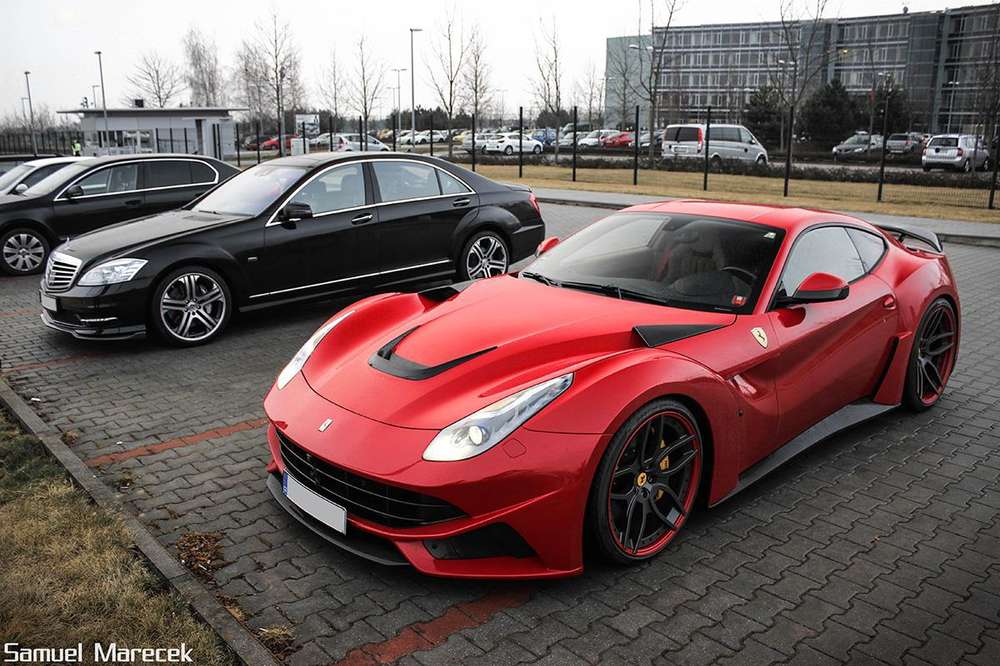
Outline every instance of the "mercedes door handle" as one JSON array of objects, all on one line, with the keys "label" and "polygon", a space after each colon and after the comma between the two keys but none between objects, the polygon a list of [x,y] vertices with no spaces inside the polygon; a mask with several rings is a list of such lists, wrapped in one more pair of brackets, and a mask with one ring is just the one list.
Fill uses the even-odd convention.
[{"label": "mercedes door handle", "polygon": [[460,207],[468,205],[470,202],[470,198],[460,198],[453,201],[453,207]]},{"label": "mercedes door handle", "polygon": [[371,221],[374,217],[374,215],[370,213],[366,214],[362,214],[358,215],[351,219],[351,223],[355,225],[363,224]]},{"label": "mercedes door handle", "polygon": [[127,207],[136,207],[142,204],[142,199],[132,199],[130,200],[126,200],[123,204]]}]

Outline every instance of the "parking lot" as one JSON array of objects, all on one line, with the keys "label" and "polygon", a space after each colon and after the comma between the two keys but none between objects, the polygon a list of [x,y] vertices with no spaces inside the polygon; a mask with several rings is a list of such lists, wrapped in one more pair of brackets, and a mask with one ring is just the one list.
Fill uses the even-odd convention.
[{"label": "parking lot", "polygon": [[[218,343],[187,350],[166,349],[146,341],[90,345],[44,329],[38,317],[37,278],[0,278],[0,373],[108,484],[119,491],[147,527],[171,549],[185,533],[220,533],[225,565],[211,573],[208,584],[254,628],[288,626],[295,643],[282,657],[290,664],[355,663],[434,663],[488,659],[490,663],[645,663],[790,662],[812,664],[851,662],[1000,664],[1000,290],[1000,250],[950,244],[946,249],[958,277],[963,309],[963,335],[958,367],[940,406],[920,416],[896,411],[828,440],[729,502],[698,513],[663,555],[641,567],[626,569],[591,563],[582,577],[546,583],[478,583],[427,578],[406,569],[379,567],[329,546],[286,515],[266,491],[262,398],[274,377],[310,333],[342,304],[331,302],[282,308],[241,317]],[[547,205],[543,210],[551,235],[564,236],[608,214],[596,209]]]}]

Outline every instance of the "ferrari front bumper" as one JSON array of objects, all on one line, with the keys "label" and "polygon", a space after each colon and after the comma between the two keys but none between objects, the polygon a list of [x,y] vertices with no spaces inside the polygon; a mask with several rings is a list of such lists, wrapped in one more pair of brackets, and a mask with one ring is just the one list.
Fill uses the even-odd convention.
[{"label": "ferrari front bumper", "polygon": [[[337,546],[381,564],[408,564],[429,575],[475,578],[541,578],[574,575],[583,571],[582,538],[590,483],[605,440],[604,435],[542,433],[522,427],[497,446],[472,459],[454,462],[423,461],[422,452],[438,432],[387,425],[342,408],[317,395],[300,374],[282,390],[272,389],[265,401],[271,457],[268,486],[275,498],[292,516]],[[282,482],[286,473],[346,510],[346,532],[335,531],[292,502],[284,493]],[[398,518],[396,507],[446,505],[454,510],[442,519],[417,520],[417,513]]]}]

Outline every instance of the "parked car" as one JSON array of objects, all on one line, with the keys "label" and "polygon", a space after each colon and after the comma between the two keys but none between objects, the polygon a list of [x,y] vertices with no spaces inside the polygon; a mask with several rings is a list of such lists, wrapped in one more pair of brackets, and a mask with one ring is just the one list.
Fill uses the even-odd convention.
[{"label": "parked car", "polygon": [[922,159],[922,167],[925,172],[937,168],[948,169],[968,172],[974,170],[988,170],[990,166],[991,155],[985,143],[975,135],[947,134],[932,137],[923,152]]},{"label": "parked car", "polygon": [[[577,575],[589,564],[585,551],[624,566],[655,558],[681,538],[695,511],[718,504],[845,428],[899,408],[922,413],[942,399],[959,352],[961,317],[956,281],[933,232],[916,232],[930,243],[925,251],[912,251],[898,240],[900,229],[881,229],[853,216],[815,210],[686,200],[652,203],[613,213],[562,242],[550,237],[539,248],[539,257],[517,274],[416,294],[390,294],[349,305],[326,321],[282,370],[263,401],[267,422],[267,487],[281,507],[331,544],[360,556],[438,576],[533,579]],[[871,429],[900,427],[907,417],[897,412]],[[797,464],[794,474],[823,465],[818,456]]]},{"label": "parked car", "polygon": [[[261,143],[261,150],[278,150],[279,144],[279,139],[276,135]],[[291,146],[293,141],[302,139],[298,133],[289,135],[285,133],[284,138],[285,150],[291,150]]]},{"label": "parked car", "polygon": [[608,134],[603,134],[600,138],[600,146],[604,148],[608,147],[608,142],[620,136],[624,133],[619,130],[611,130]]},{"label": "parked car", "polygon": [[366,150],[370,152],[387,151],[391,149],[373,136],[368,135],[366,145],[366,149],[362,144],[362,135],[355,133],[349,134],[333,134],[333,146],[330,145],[330,135],[326,134],[318,136],[310,140],[310,145],[320,149],[325,148],[332,151],[352,151],[356,152]]},{"label": "parked car", "polygon": [[604,147],[611,149],[622,149],[631,146],[635,136],[634,132],[620,132],[617,134],[607,138],[604,142]]},{"label": "parked car", "polygon": [[14,167],[0,176],[0,196],[8,194],[20,194],[38,182],[67,165],[85,158],[77,157],[55,157],[26,161]]},{"label": "parked car", "polygon": [[580,122],[575,125],[575,128],[573,123],[568,123],[563,126],[560,131],[560,136],[575,132],[579,132],[582,136],[591,132],[593,128],[591,127],[590,123]]},{"label": "parked car", "polygon": [[571,148],[575,138],[578,143],[577,144],[579,147],[579,141],[585,137],[589,132],[583,133],[585,132],[576,133],[571,131],[561,135],[558,144],[560,148]]},{"label": "parked car", "polygon": [[[416,145],[430,144],[431,138],[431,134],[430,130],[426,130],[418,133],[416,137]],[[447,143],[448,139],[448,135],[446,131],[433,130],[433,141],[435,144],[442,143]]]},{"label": "parked car", "polygon": [[525,153],[539,154],[543,151],[544,147],[541,142],[525,135],[520,141],[518,133],[508,133],[499,135],[485,144],[485,153],[502,153],[506,155],[511,155],[517,153],[520,149]]},{"label": "parked car", "polygon": [[[640,133],[640,150],[649,150],[650,135],[648,131]],[[657,130],[654,134],[656,144],[656,148],[662,152],[663,137],[665,130]]]},{"label": "parked car", "polygon": [[583,148],[595,148],[600,147],[604,138],[617,134],[618,130],[602,129],[600,130],[594,130],[590,132],[585,136],[579,139],[577,143],[578,147]]},{"label": "parked car", "polygon": [[556,142],[556,130],[553,128],[540,128],[529,132],[530,137],[537,141],[541,142],[545,148],[551,147]]},{"label": "parked car", "polygon": [[898,155],[905,155],[913,153],[922,149],[924,144],[922,135],[918,133],[899,133],[895,134],[891,134],[886,141],[886,149],[888,153]]},{"label": "parked car", "polygon": [[206,342],[222,334],[233,312],[331,295],[396,289],[417,281],[456,278],[466,280],[503,274],[512,263],[532,255],[545,230],[536,198],[526,186],[500,184],[441,159],[398,154],[317,153],[276,159],[251,167],[182,208],[79,237],[57,248],[48,264],[41,288],[44,324],[79,338],[124,338],[151,332],[170,345],[187,346]]},{"label": "parked car", "polygon": [[[20,193],[0,197],[0,271],[13,275],[25,275],[41,272],[51,249],[66,239],[124,221],[173,209],[185,204],[238,172],[234,167],[209,157],[190,155],[153,154],[84,158],[66,166]],[[57,284],[65,268],[60,264],[55,267],[53,278]],[[128,235],[121,227],[116,227],[112,234]]]},{"label": "parked car", "polygon": [[28,161],[32,161],[37,159],[51,157],[57,157],[60,155],[50,154],[12,154],[8,155],[0,155],[0,175],[2,175],[14,167]]},{"label": "parked car", "polygon": [[[711,161],[716,164],[724,160],[737,160],[768,164],[768,153],[750,131],[742,125],[712,124],[708,138],[708,154]],[[664,160],[681,159],[705,159],[706,128],[705,124],[684,124],[682,125],[669,125],[664,132],[663,137],[662,156]]]},{"label": "parked car", "polygon": [[[475,133],[475,148],[478,153],[485,154],[487,144],[491,141],[496,139],[499,135],[494,133]],[[471,132],[466,134],[461,145],[461,149],[468,153],[473,153],[473,136]]]},{"label": "parked car", "polygon": [[832,156],[835,161],[855,159],[862,158],[874,152],[881,151],[883,139],[881,135],[870,135],[865,132],[858,132],[836,146],[832,150]]}]

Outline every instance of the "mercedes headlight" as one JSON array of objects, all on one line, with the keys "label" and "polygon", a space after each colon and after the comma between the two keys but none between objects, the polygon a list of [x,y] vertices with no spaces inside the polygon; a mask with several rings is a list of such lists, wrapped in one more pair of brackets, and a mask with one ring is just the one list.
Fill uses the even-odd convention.
[{"label": "mercedes headlight", "polygon": [[122,258],[102,263],[86,272],[77,284],[81,286],[99,286],[115,284],[130,281],[141,268],[147,264],[147,260],[132,258]]},{"label": "mercedes headlight", "polygon": [[277,389],[282,389],[298,374],[325,336],[344,319],[353,313],[353,309],[329,321],[321,327],[307,340],[281,372],[276,381]]},{"label": "mercedes headlight", "polygon": [[430,461],[457,461],[474,457],[493,447],[564,392],[572,383],[574,374],[570,373],[530,387],[496,402],[443,429],[429,444],[423,454],[424,459]]}]

